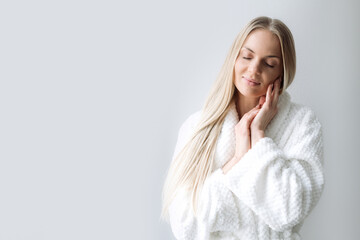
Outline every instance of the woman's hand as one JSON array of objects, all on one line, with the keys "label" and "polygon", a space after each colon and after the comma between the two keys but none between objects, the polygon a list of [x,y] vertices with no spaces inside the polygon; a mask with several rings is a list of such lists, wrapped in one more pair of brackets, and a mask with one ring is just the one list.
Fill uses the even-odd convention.
[{"label": "woman's hand", "polygon": [[258,104],[258,105],[242,116],[242,117],[235,127],[236,140],[236,144],[235,153],[234,157],[224,165],[222,169],[224,174],[226,174],[242,157],[251,147],[251,136],[250,127],[251,123],[260,109],[260,104]]},{"label": "woman's hand", "polygon": [[267,91],[266,96],[262,96],[259,101],[261,108],[260,110],[253,120],[250,127],[251,135],[251,146],[254,146],[256,142],[265,136],[264,132],[266,128],[275,115],[276,115],[278,111],[277,106],[279,94],[280,86],[280,80],[279,78],[273,82],[275,83],[269,85]]},{"label": "woman's hand", "polygon": [[259,101],[258,105],[242,116],[242,117],[235,127],[236,139],[236,143],[235,156],[229,161],[224,165],[222,169],[225,175],[245,154],[257,141],[265,136],[264,133],[267,126],[272,119],[277,113],[277,104],[279,95],[280,83],[280,79],[276,79],[274,83],[274,89],[273,84],[269,85],[267,91],[266,96],[262,96]]},{"label": "woman's hand", "polygon": [[260,110],[260,104],[258,104],[258,105],[242,116],[240,120],[236,125],[235,128],[236,140],[236,144],[235,157],[239,159],[251,148],[251,134],[250,127],[253,120]]}]

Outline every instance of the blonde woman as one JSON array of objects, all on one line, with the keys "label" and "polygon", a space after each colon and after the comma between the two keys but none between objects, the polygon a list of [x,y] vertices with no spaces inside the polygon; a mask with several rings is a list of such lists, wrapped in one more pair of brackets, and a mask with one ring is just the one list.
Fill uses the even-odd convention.
[{"label": "blonde woman", "polygon": [[162,217],[170,222],[173,233],[177,239],[262,239],[301,239],[299,232],[304,220],[318,202],[324,187],[322,127],[313,111],[308,107],[291,101],[290,95],[286,90],[293,80],[296,67],[296,59],[294,41],[291,33],[284,23],[279,20],[266,17],[258,17],[249,22],[236,38],[214,85],[202,109],[190,115],[180,128],[176,147],[163,189],[163,202]]}]

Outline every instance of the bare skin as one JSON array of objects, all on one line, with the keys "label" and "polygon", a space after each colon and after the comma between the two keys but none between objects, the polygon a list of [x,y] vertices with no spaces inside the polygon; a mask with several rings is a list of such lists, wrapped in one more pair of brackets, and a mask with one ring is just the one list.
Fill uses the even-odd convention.
[{"label": "bare skin", "polygon": [[280,43],[278,37],[268,30],[258,29],[252,32],[246,39],[235,64],[234,75],[234,84],[237,88],[236,97],[236,106],[240,121],[235,127],[236,141],[236,149],[234,157],[224,165],[222,169],[225,175],[246,153],[253,146],[262,138],[265,137],[265,130],[278,111],[277,106],[281,79],[283,70],[282,66],[281,51]]}]

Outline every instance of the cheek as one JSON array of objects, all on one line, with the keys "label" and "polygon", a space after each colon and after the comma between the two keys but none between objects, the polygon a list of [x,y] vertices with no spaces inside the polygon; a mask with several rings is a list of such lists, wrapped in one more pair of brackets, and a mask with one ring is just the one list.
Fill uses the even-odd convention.
[{"label": "cheek", "polygon": [[269,71],[267,72],[263,72],[263,76],[262,77],[265,84],[268,85],[275,81],[280,75],[280,71]]},{"label": "cheek", "polygon": [[238,60],[237,60],[235,64],[235,72],[238,73],[242,73],[246,67],[245,65]]},{"label": "cheek", "polygon": [[267,87],[267,85],[271,84],[271,83],[273,80],[273,76],[269,74],[270,75],[264,75],[263,78],[263,82],[266,87]]}]

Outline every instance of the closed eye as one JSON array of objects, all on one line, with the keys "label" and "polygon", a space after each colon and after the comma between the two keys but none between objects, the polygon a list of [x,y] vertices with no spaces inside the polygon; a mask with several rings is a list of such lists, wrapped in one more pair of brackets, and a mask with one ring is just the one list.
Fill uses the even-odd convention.
[{"label": "closed eye", "polygon": [[244,57],[242,58],[248,60],[252,58]]},{"label": "closed eye", "polygon": [[271,68],[274,68],[274,66],[269,64],[265,62],[266,65]]}]

